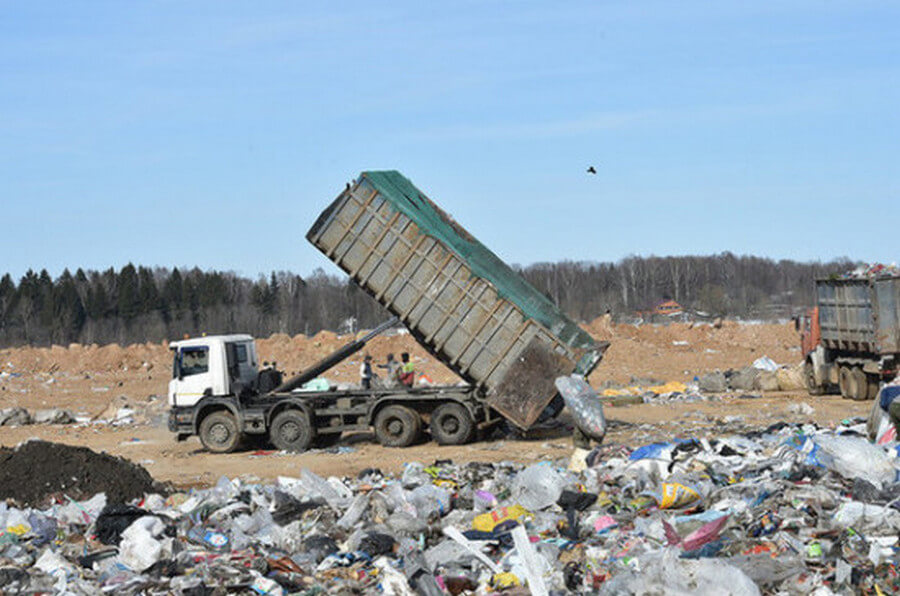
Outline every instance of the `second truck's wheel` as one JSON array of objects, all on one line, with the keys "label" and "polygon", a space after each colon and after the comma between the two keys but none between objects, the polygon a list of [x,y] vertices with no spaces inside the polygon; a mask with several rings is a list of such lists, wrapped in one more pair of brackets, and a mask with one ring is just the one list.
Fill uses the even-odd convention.
[{"label": "second truck's wheel", "polygon": [[851,380],[851,369],[846,366],[841,366],[839,370],[839,385],[840,393],[843,398],[848,399],[852,397],[850,390]]},{"label": "second truck's wheel", "polygon": [[851,378],[850,382],[851,396],[853,400],[862,401],[868,399],[868,380],[864,371],[858,367],[854,367],[851,372]]},{"label": "second truck's wheel", "polygon": [[202,444],[209,451],[216,453],[226,453],[234,451],[237,447],[241,438],[237,421],[232,413],[224,411],[217,411],[210,414],[203,419],[200,425],[198,434]]},{"label": "second truck's wheel", "polygon": [[376,437],[382,445],[392,447],[405,447],[411,445],[418,437],[421,431],[421,417],[413,410],[405,406],[395,405],[389,405],[380,410],[375,418],[374,425]]},{"label": "second truck's wheel", "polygon": [[825,388],[823,385],[819,385],[816,380],[814,368],[810,363],[806,363],[804,367],[804,372],[806,387],[808,391],[809,395],[816,396],[825,394]]},{"label": "second truck's wheel", "polygon": [[430,419],[430,428],[432,436],[439,445],[456,445],[468,443],[473,437],[475,426],[474,421],[468,411],[463,405],[453,402],[448,402],[435,409]]},{"label": "second truck's wheel", "polygon": [[295,452],[301,452],[307,450],[315,437],[308,415],[302,410],[291,409],[283,411],[276,415],[270,428],[270,440],[280,450]]},{"label": "second truck's wheel", "polygon": [[868,399],[872,400],[877,398],[880,388],[880,378],[876,375],[867,375],[868,385]]}]

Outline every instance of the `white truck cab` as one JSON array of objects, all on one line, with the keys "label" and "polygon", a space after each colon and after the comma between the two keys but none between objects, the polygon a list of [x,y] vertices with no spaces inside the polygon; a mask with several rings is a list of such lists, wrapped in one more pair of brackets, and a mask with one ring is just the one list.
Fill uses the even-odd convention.
[{"label": "white truck cab", "polygon": [[241,334],[198,337],[172,342],[168,345],[173,352],[172,378],[168,387],[168,403],[170,407],[191,407],[205,397],[214,396],[227,396],[235,393],[235,384],[239,382],[242,387],[252,387],[256,381],[258,374],[258,359],[255,343],[251,335]]}]

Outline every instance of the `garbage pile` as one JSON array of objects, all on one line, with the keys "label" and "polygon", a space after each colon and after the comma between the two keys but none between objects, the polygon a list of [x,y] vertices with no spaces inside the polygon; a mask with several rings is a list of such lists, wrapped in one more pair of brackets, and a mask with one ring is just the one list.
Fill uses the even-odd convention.
[{"label": "garbage pile", "polygon": [[[409,463],[398,477],[367,468],[354,478],[323,478],[305,470],[296,478],[283,477],[268,485],[223,478],[212,488],[162,495],[145,486],[142,497],[110,492],[75,497],[65,489],[49,504],[26,499],[0,506],[0,590],[86,594],[103,592],[192,594],[241,591],[262,594],[370,593],[435,595],[526,589],[535,594],[583,592],[673,594],[848,593],[889,593],[900,589],[898,567],[899,492],[896,448],[876,446],[860,436],[866,425],[853,419],[835,430],[780,423],[764,430],[706,440],[683,439],[631,448],[608,444],[590,451],[583,472],[568,471],[565,460],[523,466],[515,463]],[[13,475],[2,462],[0,469],[7,478]],[[93,476],[92,462],[85,461],[84,468]]]},{"label": "garbage pile", "polygon": [[780,366],[769,358],[764,356],[754,361],[752,365],[743,368],[712,372],[695,379],[699,391],[713,393],[722,393],[730,391],[787,391],[805,389],[803,365],[799,364],[794,366]]},{"label": "garbage pile", "polygon": [[33,424],[56,424],[61,425],[72,424],[76,422],[76,417],[68,410],[57,408],[38,410],[32,413],[26,409],[21,407],[12,407],[8,408],[0,409],[0,426],[21,426]]},{"label": "garbage pile", "polygon": [[67,409],[59,408],[38,409],[33,411],[17,406],[0,409],[0,425],[13,427],[31,425],[77,425],[81,426],[96,425],[122,426],[155,423],[165,418],[165,401],[152,394],[145,400],[133,400],[124,395],[120,395],[110,401],[105,409],[93,416],[75,413]]},{"label": "garbage pile", "polygon": [[632,377],[629,383],[619,383],[608,380],[601,383],[597,391],[598,399],[608,406],[625,406],[639,404],[659,404],[675,402],[685,402],[714,401],[718,400],[719,396],[702,393],[697,383],[685,383],[678,381],[671,381],[665,382],[650,378],[642,378]]},{"label": "garbage pile", "polygon": [[900,268],[895,262],[888,265],[880,263],[863,264],[851,271],[844,273],[841,277],[845,279],[863,279],[888,276],[900,276]]},{"label": "garbage pile", "polygon": [[599,392],[603,401],[611,405],[628,405],[638,403],[657,403],[715,401],[722,394],[732,392],[767,391],[793,391],[805,389],[803,365],[785,366],[778,364],[764,355],[748,366],[738,369],[718,370],[696,377],[689,383],[674,381],[663,382],[653,379],[641,379],[633,378],[629,384],[619,384],[608,381],[600,385]]}]

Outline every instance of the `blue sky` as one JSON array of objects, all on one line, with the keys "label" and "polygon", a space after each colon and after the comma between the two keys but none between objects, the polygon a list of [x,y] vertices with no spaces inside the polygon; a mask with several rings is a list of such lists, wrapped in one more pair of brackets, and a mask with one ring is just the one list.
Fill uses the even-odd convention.
[{"label": "blue sky", "polygon": [[[616,260],[628,255],[736,253],[809,260],[846,256],[863,260],[898,261],[900,129],[900,3],[832,0],[764,2],[392,2],[20,2],[0,0],[0,189],[4,224],[0,242],[4,270],[20,276],[26,269],[117,268],[127,263],[232,270],[251,277],[275,269],[307,274],[317,267],[338,273],[303,237],[318,214],[357,173],[366,169],[399,169],[496,253],[512,264],[562,260]],[[584,173],[593,163],[599,175]]]}]

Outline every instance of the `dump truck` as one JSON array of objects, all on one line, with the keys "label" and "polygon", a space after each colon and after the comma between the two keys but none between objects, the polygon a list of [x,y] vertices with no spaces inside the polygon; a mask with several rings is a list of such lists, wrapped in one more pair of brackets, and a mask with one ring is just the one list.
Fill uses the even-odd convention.
[{"label": "dump truck", "polygon": [[[377,440],[387,446],[410,446],[426,428],[439,444],[460,444],[472,440],[478,432],[503,422],[526,431],[543,416],[556,414],[563,407],[553,382],[558,376],[575,373],[587,376],[598,364],[609,344],[592,338],[514,270],[472,236],[398,171],[364,172],[323,211],[305,237],[396,318],[424,348],[463,379],[464,384],[447,386],[298,391],[303,384],[355,353],[389,324],[343,347],[293,379],[283,382],[272,369],[255,373],[255,351],[248,336],[217,336],[174,342],[173,378],[169,388],[169,428],[181,439],[197,434],[209,451],[232,451],[246,435],[266,436],[279,448],[295,451],[336,442],[345,432],[374,429]],[[191,381],[185,364],[199,345],[221,354],[214,359],[210,354],[204,374],[220,379],[219,383]]]},{"label": "dump truck", "polygon": [[801,336],[801,349],[804,356],[806,384],[811,396],[838,391],[844,398],[858,400],[875,399],[881,382],[896,376],[900,362],[900,276],[884,276],[870,278],[816,279],[816,305],[796,320]]}]

